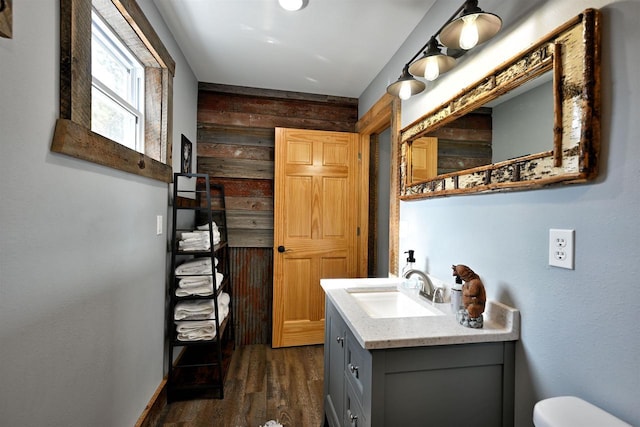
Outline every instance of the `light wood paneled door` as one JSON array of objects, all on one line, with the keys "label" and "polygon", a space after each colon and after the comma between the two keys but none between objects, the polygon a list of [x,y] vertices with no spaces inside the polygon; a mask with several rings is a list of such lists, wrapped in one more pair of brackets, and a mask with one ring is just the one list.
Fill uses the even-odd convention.
[{"label": "light wood paneled door", "polygon": [[357,236],[358,200],[356,196],[358,165],[358,134],[352,133],[276,128],[275,170],[274,242],[273,325],[272,344],[274,348],[322,343],[324,339],[324,294],[319,283],[321,278],[357,277],[357,256],[356,252]]}]

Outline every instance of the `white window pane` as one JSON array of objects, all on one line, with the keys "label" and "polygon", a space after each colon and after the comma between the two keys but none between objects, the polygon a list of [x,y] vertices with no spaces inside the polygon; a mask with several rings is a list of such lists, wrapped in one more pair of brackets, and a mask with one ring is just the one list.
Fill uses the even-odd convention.
[{"label": "white window pane", "polygon": [[142,103],[144,99],[144,86],[142,78],[144,74],[144,68],[117,36],[94,11],[92,15],[92,115],[92,131],[100,134],[125,146],[140,152],[144,152],[144,139],[142,130],[144,113]]},{"label": "white window pane", "polygon": [[92,131],[115,141],[132,149],[140,151],[136,145],[136,116],[116,102],[94,87],[92,90]]},{"label": "white window pane", "polygon": [[131,77],[131,73],[129,67],[121,61],[94,36],[92,39],[92,75],[118,95],[132,104],[132,94],[129,88],[129,84]]}]

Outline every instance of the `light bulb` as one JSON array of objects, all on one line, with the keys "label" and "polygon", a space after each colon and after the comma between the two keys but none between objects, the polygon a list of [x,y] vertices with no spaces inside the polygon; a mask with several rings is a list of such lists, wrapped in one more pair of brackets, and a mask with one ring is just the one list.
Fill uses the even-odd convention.
[{"label": "light bulb", "polygon": [[476,23],[477,14],[472,14],[462,17],[464,23],[460,35],[459,43],[461,48],[467,51],[477,45],[479,39],[478,30]]},{"label": "light bulb", "polygon": [[411,96],[411,85],[409,81],[403,81],[401,85],[401,87],[399,91],[399,95],[398,95],[401,100],[406,100],[410,98]]},{"label": "light bulb", "polygon": [[440,73],[438,61],[436,57],[428,58],[426,62],[424,76],[427,80],[432,81],[438,78]]},{"label": "light bulb", "polygon": [[289,11],[296,11],[302,8],[303,4],[303,0],[278,0],[281,7]]}]

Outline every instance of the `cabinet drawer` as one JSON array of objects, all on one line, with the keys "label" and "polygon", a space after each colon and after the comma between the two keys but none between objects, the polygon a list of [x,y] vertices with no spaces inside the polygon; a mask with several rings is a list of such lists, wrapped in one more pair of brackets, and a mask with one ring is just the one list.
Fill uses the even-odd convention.
[{"label": "cabinet drawer", "polygon": [[345,401],[346,404],[343,427],[368,427],[369,424],[362,408],[361,400],[359,396],[362,394],[356,391],[349,377],[349,373],[345,373],[346,381],[345,394],[346,392]]},{"label": "cabinet drawer", "polygon": [[371,354],[363,348],[360,345],[351,334],[348,334],[347,339],[347,350],[345,370],[346,377],[352,382],[355,390],[358,394],[358,398],[362,401],[363,397],[363,390],[371,386]]}]

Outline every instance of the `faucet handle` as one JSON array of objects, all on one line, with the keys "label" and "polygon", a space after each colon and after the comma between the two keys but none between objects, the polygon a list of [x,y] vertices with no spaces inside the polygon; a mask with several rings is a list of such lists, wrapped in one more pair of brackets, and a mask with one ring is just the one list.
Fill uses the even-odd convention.
[{"label": "faucet handle", "polygon": [[433,302],[436,303],[444,303],[444,288],[442,287],[438,287],[434,290],[433,297]]}]

